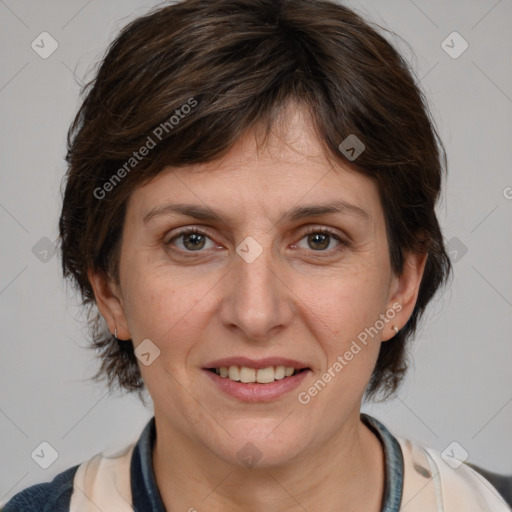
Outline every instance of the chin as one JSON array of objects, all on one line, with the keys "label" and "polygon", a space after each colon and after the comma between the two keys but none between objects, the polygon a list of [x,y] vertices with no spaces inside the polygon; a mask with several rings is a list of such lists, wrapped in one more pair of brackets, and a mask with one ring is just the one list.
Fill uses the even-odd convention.
[{"label": "chin", "polygon": [[279,425],[279,421],[243,421],[245,429],[238,425],[234,428],[226,427],[233,437],[225,436],[226,444],[219,453],[218,447],[214,450],[220,458],[224,459],[227,463],[249,468],[266,469],[284,466],[291,463],[300,455],[307,445],[307,436],[291,424],[286,427]]}]

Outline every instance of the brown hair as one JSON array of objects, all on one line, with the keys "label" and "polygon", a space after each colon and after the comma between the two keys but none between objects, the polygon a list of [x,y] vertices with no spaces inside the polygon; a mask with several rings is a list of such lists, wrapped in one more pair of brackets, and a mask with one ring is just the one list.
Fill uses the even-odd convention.
[{"label": "brown hair", "polygon": [[106,329],[97,310],[87,272],[90,268],[117,278],[118,251],[128,196],[138,187],[155,176],[165,167],[208,162],[227,152],[243,132],[261,125],[269,131],[281,109],[291,100],[309,108],[316,131],[329,156],[347,164],[339,144],[353,134],[366,146],[353,165],[377,183],[385,215],[392,267],[400,275],[406,251],[429,252],[414,313],[392,341],[382,344],[378,360],[366,392],[368,398],[380,391],[387,397],[395,392],[407,369],[406,342],[415,332],[417,322],[437,289],[446,281],[451,269],[434,209],[438,198],[446,157],[423,96],[405,60],[381,34],[352,10],[326,0],[188,0],[156,10],[131,22],[111,44],[93,80],[83,90],[85,98],[68,133],[67,178],[59,226],[64,277],[72,277],[92,315],[90,323],[92,344],[101,354],[101,367],[95,378],[106,378],[110,387],[117,385],[132,392],[144,388],[131,341],[117,341]]}]

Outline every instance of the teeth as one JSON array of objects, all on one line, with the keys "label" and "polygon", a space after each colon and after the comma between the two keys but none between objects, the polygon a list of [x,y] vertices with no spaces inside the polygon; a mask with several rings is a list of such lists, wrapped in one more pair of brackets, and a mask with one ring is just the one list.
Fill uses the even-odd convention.
[{"label": "teeth", "polygon": [[276,366],[274,370],[274,379],[279,380],[283,379],[285,377],[286,373],[286,368],[283,366]]},{"label": "teeth", "polygon": [[256,382],[256,370],[252,368],[242,367],[240,367],[240,381],[246,383],[251,383]]},{"label": "teeth", "polygon": [[257,382],[262,384],[269,383],[288,377],[292,376],[295,370],[293,367],[287,367],[280,365],[281,366],[270,367],[259,369],[244,367],[233,366],[227,367],[216,368],[215,372],[222,377],[226,377],[232,380],[245,383],[253,383]]},{"label": "teeth", "polygon": [[235,366],[230,366],[229,369],[228,377],[232,380],[236,381],[240,381],[240,371],[239,367]]},{"label": "teeth", "polygon": [[269,383],[274,381],[275,375],[275,371],[273,367],[267,367],[269,368],[258,369],[256,372],[256,382],[261,383]]}]

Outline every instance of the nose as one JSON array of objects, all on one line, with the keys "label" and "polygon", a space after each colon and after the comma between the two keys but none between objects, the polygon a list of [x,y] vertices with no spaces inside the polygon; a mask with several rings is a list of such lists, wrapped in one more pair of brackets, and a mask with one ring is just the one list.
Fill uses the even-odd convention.
[{"label": "nose", "polygon": [[293,303],[293,294],[287,282],[286,273],[273,256],[271,249],[267,248],[253,261],[249,262],[236,254],[234,264],[229,273],[222,301],[221,314],[221,321],[227,328],[240,330],[245,338],[253,340],[267,340],[290,324],[295,309]]}]

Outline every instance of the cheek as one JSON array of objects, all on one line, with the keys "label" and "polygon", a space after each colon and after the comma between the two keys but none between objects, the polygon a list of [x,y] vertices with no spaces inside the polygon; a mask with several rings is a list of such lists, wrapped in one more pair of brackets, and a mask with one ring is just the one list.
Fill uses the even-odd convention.
[{"label": "cheek", "polygon": [[[348,406],[358,400],[364,391],[374,369],[380,348],[381,330],[376,332],[373,328],[386,306],[387,292],[385,272],[379,272],[374,265],[366,265],[358,270],[340,271],[326,279],[310,279],[297,282],[297,295],[303,299],[303,320],[321,348],[324,355],[320,369],[320,378],[329,389],[317,403],[318,408],[328,403],[334,395],[335,400]],[[312,396],[318,391],[311,388]],[[319,389],[324,385],[320,382]]]},{"label": "cheek", "polygon": [[386,274],[378,271],[374,265],[363,265],[356,269],[342,269],[324,276],[320,280],[314,276],[307,279],[296,280],[295,294],[300,298],[299,303],[303,303],[304,316],[308,319],[310,329],[317,332],[320,338],[327,336],[337,344],[345,342],[355,337],[363,330],[373,325],[386,306],[388,292]]},{"label": "cheek", "polygon": [[168,340],[173,339],[172,348],[175,352],[187,344],[187,339],[193,337],[195,332],[201,328],[201,309],[208,305],[208,293],[215,284],[216,280],[206,279],[187,279],[175,272],[171,272],[168,268],[157,270],[136,272],[123,292],[128,298],[125,304],[125,311],[129,328],[135,343],[147,338],[151,339],[159,346],[164,344],[168,345]]}]

